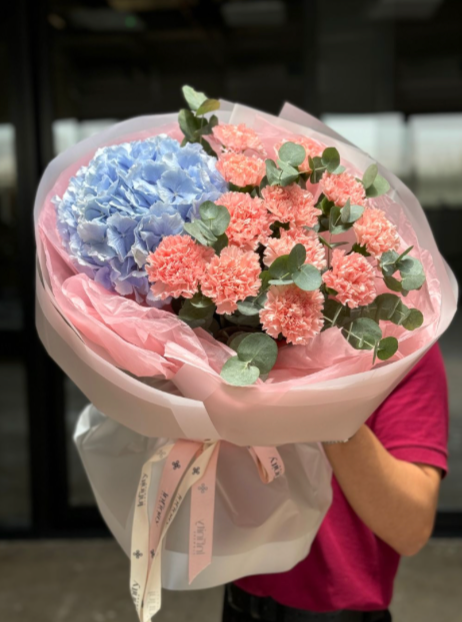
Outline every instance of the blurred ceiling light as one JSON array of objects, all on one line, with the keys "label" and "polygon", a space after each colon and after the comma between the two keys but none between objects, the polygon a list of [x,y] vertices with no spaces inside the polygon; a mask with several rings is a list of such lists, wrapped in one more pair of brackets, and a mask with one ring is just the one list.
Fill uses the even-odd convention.
[{"label": "blurred ceiling light", "polygon": [[[117,11],[129,11],[144,12],[160,10],[169,10],[181,8],[185,4],[185,0],[107,0],[108,5],[113,9]],[[197,0],[189,0],[188,3],[189,6],[197,4]]]},{"label": "blurred ceiling light", "polygon": [[259,26],[271,26],[284,24],[286,20],[286,8],[283,0],[246,0],[238,2],[228,2],[222,5],[221,10],[223,18],[226,24],[231,27],[241,27],[258,25]]},{"label": "blurred ceiling light", "polygon": [[374,19],[427,19],[431,18],[444,0],[374,0],[369,3],[368,16]]},{"label": "blurred ceiling light", "polygon": [[137,32],[145,30],[146,26],[142,19],[134,13],[114,11],[114,10],[104,8],[100,9],[75,9],[69,13],[69,19],[73,27],[98,32],[106,32],[135,31]]},{"label": "blurred ceiling light", "polygon": [[66,28],[67,25],[65,19],[59,15],[55,13],[50,13],[47,17],[49,24],[54,28],[58,30],[62,30]]}]

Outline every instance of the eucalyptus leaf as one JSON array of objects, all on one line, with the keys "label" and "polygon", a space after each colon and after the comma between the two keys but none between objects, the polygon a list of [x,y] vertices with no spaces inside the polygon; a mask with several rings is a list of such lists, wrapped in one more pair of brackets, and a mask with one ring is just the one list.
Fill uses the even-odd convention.
[{"label": "eucalyptus leaf", "polygon": [[389,321],[397,325],[402,325],[409,314],[409,310],[398,295],[389,293],[379,294],[370,305],[362,308],[362,314],[376,321]]},{"label": "eucalyptus leaf", "polygon": [[382,337],[382,332],[378,324],[374,320],[367,318],[358,318],[342,329],[342,333],[347,340],[355,349],[364,350],[374,350]]},{"label": "eucalyptus leaf", "polygon": [[180,318],[192,328],[203,327],[203,328],[207,326],[211,323],[215,309],[215,305],[210,305],[206,307],[195,307],[189,300],[185,300],[178,314]]},{"label": "eucalyptus leaf", "polygon": [[222,317],[228,322],[234,325],[238,326],[242,326],[252,328],[257,328],[260,324],[260,320],[259,315],[248,316],[241,314],[238,310],[231,314],[224,314]]},{"label": "eucalyptus leaf", "polygon": [[333,326],[339,326],[343,325],[350,315],[350,310],[339,302],[335,300],[331,299],[327,299],[324,305],[323,314],[325,321],[325,327],[329,328]]},{"label": "eucalyptus leaf", "polygon": [[198,137],[197,132],[199,129],[199,125],[198,121],[194,115],[191,111],[186,109],[182,109],[179,113],[178,118],[178,122],[181,130],[185,136],[190,142],[194,142]]},{"label": "eucalyptus leaf", "polygon": [[182,87],[182,91],[185,99],[191,110],[198,110],[201,105],[207,100],[207,96],[204,93],[196,91],[193,87],[186,85]]},{"label": "eucalyptus leaf", "polygon": [[330,211],[329,218],[329,230],[331,234],[336,235],[343,233],[349,229],[349,225],[343,224],[341,220],[341,209],[337,206],[333,206]]},{"label": "eucalyptus leaf", "polygon": [[271,279],[275,279],[282,280],[291,277],[291,271],[289,265],[289,255],[284,255],[279,257],[274,260],[269,268],[269,271]]},{"label": "eucalyptus leaf", "polygon": [[349,198],[347,202],[341,210],[341,222],[345,225],[352,224],[358,220],[363,215],[364,211],[364,207],[359,205],[351,205]]},{"label": "eucalyptus leaf", "polygon": [[420,289],[425,282],[426,279],[425,274],[413,274],[409,275],[405,275],[402,279],[402,288],[407,291],[416,290]]},{"label": "eucalyptus leaf", "polygon": [[372,186],[378,174],[378,169],[377,164],[373,163],[368,167],[364,173],[362,181],[364,188],[367,189]]},{"label": "eucalyptus leaf", "polygon": [[367,250],[366,244],[362,245],[358,244],[360,243],[354,243],[352,246],[352,251],[360,254],[366,257],[370,257],[371,255]]},{"label": "eucalyptus leaf", "polygon": [[322,163],[326,168],[329,173],[333,173],[340,165],[340,157],[339,153],[335,147],[327,147],[323,152],[321,158]]},{"label": "eucalyptus leaf", "polygon": [[289,164],[294,167],[297,167],[302,164],[306,156],[306,151],[304,147],[298,144],[291,142],[285,142],[279,150],[278,155],[279,159]]},{"label": "eucalyptus leaf", "polygon": [[346,245],[349,243],[345,241],[343,242],[334,242],[336,243],[329,242],[323,237],[322,236],[318,236],[319,241],[325,246],[331,250],[332,250],[340,246]]},{"label": "eucalyptus leaf", "polygon": [[271,276],[269,270],[265,270],[260,273],[259,277],[261,281],[261,287],[260,291],[263,293],[264,292],[268,289],[271,278]]},{"label": "eucalyptus leaf", "polygon": [[266,166],[266,175],[269,185],[278,185],[280,182],[280,175],[281,173],[277,167],[276,163],[270,159],[265,160]]},{"label": "eucalyptus leaf", "polygon": [[237,307],[241,314],[249,316],[258,315],[263,308],[264,303],[266,299],[266,293],[264,293],[256,297],[249,297],[242,301],[237,302]]},{"label": "eucalyptus leaf", "polygon": [[301,289],[305,291],[313,291],[319,289],[322,283],[322,278],[321,273],[316,267],[311,264],[305,264],[297,271],[292,273],[292,277],[295,284]]},{"label": "eucalyptus leaf", "polygon": [[220,108],[220,104],[219,100],[213,99],[206,99],[199,107],[196,112],[196,115],[200,116],[218,109]]},{"label": "eucalyptus leaf", "polygon": [[216,241],[211,244],[212,247],[215,251],[217,255],[220,255],[221,251],[228,246],[229,242],[228,236],[227,236],[225,232],[217,237]]},{"label": "eucalyptus leaf", "polygon": [[300,269],[304,264],[306,260],[306,250],[303,244],[296,244],[292,249],[289,254],[287,263],[289,271],[292,274]]},{"label": "eucalyptus leaf", "polygon": [[391,189],[388,181],[380,175],[378,174],[375,179],[372,185],[366,188],[366,197],[377,197],[387,193]]},{"label": "eucalyptus leaf", "polygon": [[200,205],[199,209],[202,221],[203,221],[215,236],[220,236],[225,233],[230,221],[230,214],[226,207],[221,205],[217,205],[209,200]]},{"label": "eucalyptus leaf", "polygon": [[299,176],[298,170],[289,164],[278,160],[278,162],[280,169],[280,183],[283,187],[291,184],[298,180]]},{"label": "eucalyptus leaf", "polygon": [[204,309],[209,307],[214,306],[214,304],[212,300],[201,293],[197,292],[189,301],[192,306],[197,308]]},{"label": "eucalyptus leaf", "polygon": [[405,329],[412,331],[422,326],[424,319],[423,314],[417,309],[413,308],[409,310],[409,314],[405,319],[402,324]]},{"label": "eucalyptus leaf", "polygon": [[235,333],[229,340],[227,345],[231,348],[237,352],[238,347],[240,343],[249,333],[246,331],[242,331]]},{"label": "eucalyptus leaf", "polygon": [[196,219],[189,223],[184,223],[184,229],[189,235],[195,239],[201,244],[205,246],[210,246],[216,242],[216,237],[205,224],[200,220]]},{"label": "eucalyptus leaf", "polygon": [[265,333],[253,333],[245,337],[240,343],[237,350],[239,359],[257,367],[261,374],[266,374],[272,369],[276,361],[278,353],[278,348],[275,340]]},{"label": "eucalyptus leaf", "polygon": [[346,169],[344,166],[340,165],[333,171],[332,170],[332,174],[339,174],[343,173]]},{"label": "eucalyptus leaf", "polygon": [[377,351],[377,358],[383,361],[387,360],[393,356],[397,352],[398,348],[398,340],[394,337],[390,336],[380,340],[378,344]]},{"label": "eucalyptus leaf", "polygon": [[245,386],[254,384],[261,374],[257,366],[250,365],[244,361],[240,360],[238,356],[234,356],[227,360],[221,370],[220,375],[230,384],[236,386]]},{"label": "eucalyptus leaf", "polygon": [[388,289],[389,289],[396,292],[401,292],[402,290],[402,282],[392,276],[386,276],[385,274],[384,278],[384,282]]}]

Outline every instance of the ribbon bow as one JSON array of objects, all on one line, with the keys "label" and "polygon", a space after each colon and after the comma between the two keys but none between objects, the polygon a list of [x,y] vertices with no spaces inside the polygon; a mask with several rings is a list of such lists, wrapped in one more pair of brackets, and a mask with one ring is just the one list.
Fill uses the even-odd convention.
[{"label": "ribbon bow", "polygon": [[[191,509],[189,543],[189,584],[212,562],[212,551],[216,474],[217,462],[221,441],[206,443],[178,439],[175,443],[161,446],[143,466],[136,496],[131,548],[130,589],[140,622],[148,622],[161,609],[161,558],[164,539],[188,491],[191,490]],[[278,451],[272,447],[248,447],[263,483],[268,484],[284,473],[284,466]],[[151,520],[148,514],[148,497],[153,463],[165,460]]]}]

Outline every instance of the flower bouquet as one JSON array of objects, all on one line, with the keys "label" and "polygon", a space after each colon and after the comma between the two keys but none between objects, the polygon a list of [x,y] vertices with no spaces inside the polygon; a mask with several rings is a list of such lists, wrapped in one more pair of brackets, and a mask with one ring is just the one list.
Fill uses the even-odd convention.
[{"label": "flower bouquet", "polygon": [[419,203],[401,181],[315,119],[286,104],[279,117],[212,99],[186,86],[183,91],[188,107],[173,115],[138,118],[116,125],[68,150],[49,165],[38,191],[35,211],[38,249],[37,327],[47,350],[94,404],[82,414],[75,437],[103,516],[132,559],[131,591],[140,619],[147,620],[159,609],[161,585],[175,589],[211,586],[247,574],[288,570],[306,555],[330,501],[329,469],[318,442],[348,438],[358,429],[446,328],[454,315],[457,290],[452,274],[439,253]]}]

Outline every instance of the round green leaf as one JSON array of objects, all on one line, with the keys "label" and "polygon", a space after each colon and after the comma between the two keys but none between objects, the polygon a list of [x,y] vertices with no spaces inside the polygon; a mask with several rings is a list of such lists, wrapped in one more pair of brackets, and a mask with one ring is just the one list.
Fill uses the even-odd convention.
[{"label": "round green leaf", "polygon": [[398,348],[398,340],[394,337],[387,337],[380,340],[377,350],[377,356],[380,360],[384,361],[390,358],[397,352]]},{"label": "round green leaf", "polygon": [[266,168],[266,175],[269,185],[278,185],[280,182],[280,172],[276,165],[274,161],[270,159],[265,160]]},{"label": "round green leaf", "polygon": [[212,247],[215,251],[217,255],[220,255],[221,251],[228,246],[229,242],[228,236],[227,236],[225,232],[217,237],[215,242],[211,245]]},{"label": "round green leaf", "polygon": [[423,314],[417,309],[412,308],[406,318],[402,324],[404,328],[410,331],[414,330],[418,328],[423,324],[424,318]]},{"label": "round green leaf", "polygon": [[412,275],[407,275],[403,277],[402,282],[402,288],[407,291],[419,289],[424,283],[426,279],[425,274],[416,274]]},{"label": "round green leaf", "polygon": [[382,332],[378,324],[374,320],[367,318],[359,318],[354,321],[343,329],[342,332],[345,337],[355,349],[364,350],[373,350],[382,337]]},{"label": "round green leaf", "polygon": [[230,384],[236,386],[245,386],[254,384],[261,374],[258,368],[243,361],[237,356],[229,358],[223,366],[220,375]]},{"label": "round green leaf", "polygon": [[279,279],[277,280],[290,279],[291,273],[289,266],[289,255],[282,255],[274,260],[269,268],[269,271],[271,279]]},{"label": "round green leaf", "polygon": [[378,174],[378,169],[377,164],[373,163],[366,170],[363,176],[362,182],[365,189],[369,188],[374,182]]},{"label": "round green leaf", "polygon": [[314,266],[310,264],[305,264],[297,271],[291,274],[295,285],[301,289],[305,291],[313,291],[319,289],[322,283],[322,279],[321,272]]},{"label": "round green leaf", "polygon": [[186,85],[182,87],[182,91],[185,99],[191,109],[192,110],[196,110],[207,100],[207,96],[203,92],[198,92],[191,86]]},{"label": "round green leaf", "polygon": [[288,268],[291,273],[301,270],[299,269],[304,265],[306,258],[306,250],[303,244],[296,244],[292,249],[289,255],[288,260]]},{"label": "round green leaf", "polygon": [[219,100],[213,99],[206,99],[199,107],[196,112],[196,115],[200,116],[218,109],[220,108],[220,104]]},{"label": "round green leaf", "polygon": [[321,157],[322,163],[327,169],[327,172],[334,173],[340,164],[340,157],[339,153],[336,148],[332,147],[327,147],[323,152]]},{"label": "round green leaf", "polygon": [[194,114],[190,110],[182,109],[179,113],[178,118],[178,122],[181,130],[187,139],[192,142],[196,141],[198,131],[200,126],[198,121]]},{"label": "round green leaf", "polygon": [[265,333],[253,333],[245,337],[240,343],[238,349],[238,356],[240,360],[257,367],[262,374],[268,373],[274,365],[277,359],[278,349],[275,340]]},{"label": "round green leaf", "polygon": [[343,224],[352,224],[358,220],[363,215],[364,211],[364,207],[359,205],[350,205],[349,200],[348,201],[348,209],[347,204],[342,208],[341,213],[341,220]]},{"label": "round green leaf", "polygon": [[401,292],[402,290],[402,283],[397,279],[392,276],[388,276],[384,275],[384,281],[387,288],[393,291],[397,292]]},{"label": "round green leaf", "polygon": [[228,341],[228,346],[237,352],[238,347],[240,343],[249,333],[244,331],[243,331],[235,333]]},{"label": "round green leaf", "polygon": [[377,175],[372,185],[366,188],[366,197],[376,197],[385,194],[390,190],[390,186],[387,180],[381,176]]},{"label": "round green leaf", "polygon": [[294,167],[298,167],[304,160],[306,156],[306,151],[303,146],[292,142],[286,142],[280,147],[278,154],[279,159],[286,162]]},{"label": "round green leaf", "polygon": [[212,220],[216,218],[218,214],[219,210],[219,206],[214,203],[215,202],[209,201],[205,201],[200,205],[199,209],[200,215],[202,220]]}]

